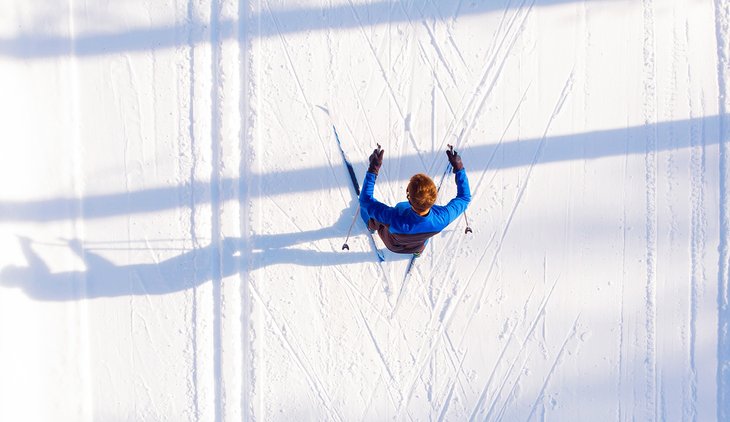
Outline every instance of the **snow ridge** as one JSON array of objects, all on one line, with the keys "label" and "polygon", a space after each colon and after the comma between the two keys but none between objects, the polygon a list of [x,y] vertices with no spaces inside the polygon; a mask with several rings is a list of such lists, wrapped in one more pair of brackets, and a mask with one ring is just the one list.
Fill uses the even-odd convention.
[{"label": "snow ridge", "polygon": [[[253,86],[250,78],[252,66],[250,51],[253,25],[250,19],[251,10],[247,2],[238,2],[238,16],[239,20],[238,33],[239,68],[240,90],[242,94],[239,98],[238,111],[241,118],[238,135],[241,158],[238,171],[239,176],[238,191],[241,195],[239,213],[238,217],[241,233],[240,245],[251,245],[251,214],[252,206],[249,194],[253,188],[251,181],[252,134],[250,130],[254,118],[250,108]],[[253,342],[255,334],[254,327],[251,321],[251,294],[249,288],[250,277],[247,269],[251,268],[252,260],[251,248],[241,247],[242,260],[237,269],[239,275],[241,304],[240,315],[240,334],[242,349],[240,359],[241,368],[240,415],[243,420],[252,419],[253,411],[251,404],[254,383],[253,364]]]},{"label": "snow ridge", "polygon": [[[196,94],[196,51],[195,42],[196,32],[194,24],[196,18],[195,9],[191,0],[187,5],[186,25],[188,29],[187,34],[187,53],[188,69],[187,67],[189,90],[183,97],[181,107],[187,106],[187,136],[180,139],[179,143],[180,165],[180,173],[188,177],[186,182],[190,187],[195,186],[197,167],[195,120],[196,115],[194,106]],[[199,393],[198,330],[198,306],[196,298],[197,289],[192,281],[197,271],[194,260],[191,268],[185,268],[189,274],[184,279],[194,287],[186,295],[190,305],[188,318],[190,322],[188,333],[190,349],[188,353],[190,357],[191,372],[188,389],[190,398],[190,407],[189,411],[196,420],[200,420],[201,410],[201,399]],[[191,249],[195,250],[201,246],[198,240],[196,230],[197,225],[196,196],[196,189],[190,189],[185,191],[186,200],[188,208],[186,212],[188,217],[187,226]]]},{"label": "snow ridge", "polygon": [[[688,407],[685,405],[683,417],[688,420],[697,421],[698,375],[696,356],[698,328],[697,324],[699,303],[707,278],[707,272],[705,267],[707,219],[705,210],[706,162],[706,148],[704,127],[694,123],[690,127],[690,196],[692,205],[691,214],[690,257],[690,304],[689,335],[689,374],[686,380],[688,392],[684,400],[689,402]],[[695,115],[695,104],[689,92],[691,118]],[[687,64],[687,80],[692,80],[691,66]],[[686,44],[689,45],[689,34],[685,30]]]},{"label": "snow ridge", "polygon": [[718,281],[718,344],[717,387],[717,419],[723,421],[730,421],[730,247],[729,243],[730,233],[730,198],[729,194],[730,184],[730,124],[727,117],[730,110],[730,93],[727,86],[730,75],[730,2],[726,0],[715,0],[715,24],[717,43],[718,67],[719,106],[720,186],[720,235]]},{"label": "snow ridge", "polygon": [[[84,162],[83,145],[79,128],[81,117],[79,90],[79,68],[77,54],[77,39],[74,12],[69,13],[68,30],[70,41],[70,50],[69,59],[70,63],[71,109],[71,118],[72,164],[73,171],[72,182],[75,199],[71,213],[73,217],[72,230],[74,238],[78,240],[85,240],[84,207],[84,193],[85,189],[84,176],[82,171]],[[93,393],[89,335],[89,312],[87,303],[83,302],[76,305],[79,330],[78,330],[81,373],[82,397],[81,403],[82,420],[93,420],[93,408],[94,398]],[[77,294],[86,296],[88,291],[88,279],[86,274],[79,274],[77,284],[79,290]],[[85,263],[85,255],[84,248],[80,248],[79,256]],[[73,1],[69,1],[69,5],[73,9]]]},{"label": "snow ridge", "polygon": [[210,8],[211,80],[211,148],[210,202],[211,210],[211,257],[210,268],[212,275],[211,285],[212,317],[213,376],[214,382],[213,386],[214,412],[215,420],[222,420],[225,402],[223,385],[222,358],[222,304],[223,300],[221,287],[222,281],[222,275],[221,234],[222,230],[221,215],[223,211],[221,201],[222,131],[222,110],[223,82],[222,78],[223,64],[220,28],[221,10],[221,0],[212,0]]},{"label": "snow ridge", "polygon": [[642,1],[644,24],[644,44],[643,48],[644,60],[644,110],[644,116],[646,147],[645,164],[646,172],[645,176],[646,186],[646,282],[645,299],[646,319],[645,323],[646,335],[646,352],[645,367],[646,385],[644,398],[646,407],[646,418],[651,420],[658,418],[656,351],[656,271],[657,237],[657,141],[656,124],[657,120],[656,101],[656,84],[654,20],[654,4],[652,0]]}]

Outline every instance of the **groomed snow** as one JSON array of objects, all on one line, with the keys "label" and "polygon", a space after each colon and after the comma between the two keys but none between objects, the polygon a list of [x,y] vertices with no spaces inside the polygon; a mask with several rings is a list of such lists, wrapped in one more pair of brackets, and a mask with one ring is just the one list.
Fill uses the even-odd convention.
[{"label": "groomed snow", "polygon": [[[13,0],[0,5],[0,421],[227,421],[382,420],[730,421],[730,182],[730,0],[518,0],[144,1],[105,2]],[[391,204],[404,200],[408,177],[422,171],[439,180],[446,166],[445,146],[452,143],[463,157],[474,198],[467,212],[472,234],[461,217],[433,239],[404,285],[406,258],[389,253],[379,264],[362,223],[357,220],[347,251],[340,250],[358,206],[333,133],[333,124],[361,182],[367,167],[367,155],[380,142],[386,159],[376,185],[376,198]],[[443,181],[441,204],[456,194],[452,175]]]}]

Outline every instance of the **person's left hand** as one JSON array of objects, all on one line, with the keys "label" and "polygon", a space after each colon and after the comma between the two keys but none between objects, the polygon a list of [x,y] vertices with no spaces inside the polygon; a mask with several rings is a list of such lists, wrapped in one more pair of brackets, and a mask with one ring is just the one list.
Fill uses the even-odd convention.
[{"label": "person's left hand", "polygon": [[382,165],[384,155],[384,151],[379,144],[377,144],[378,148],[375,149],[369,158],[369,165],[368,172],[378,175],[379,170]]}]

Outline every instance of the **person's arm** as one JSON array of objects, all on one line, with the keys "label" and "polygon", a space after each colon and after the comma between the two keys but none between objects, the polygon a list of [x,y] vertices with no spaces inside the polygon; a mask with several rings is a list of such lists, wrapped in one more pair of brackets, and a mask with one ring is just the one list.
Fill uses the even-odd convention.
[{"label": "person's arm", "polygon": [[446,206],[450,222],[456,219],[459,215],[465,211],[471,200],[471,196],[469,184],[465,169],[462,169],[456,172],[455,177],[457,188],[457,194]]},{"label": "person's arm", "polygon": [[470,189],[468,179],[460,156],[453,148],[450,144],[446,154],[455,174],[455,179],[457,187],[457,196],[446,205],[447,217],[449,223],[455,220],[459,215],[465,211],[471,199]]},{"label": "person's arm", "polygon": [[374,188],[377,175],[369,170],[366,174],[361,193],[359,198],[360,206],[366,211],[369,216],[382,223],[388,225],[390,225],[396,210],[378,201],[374,197]]}]

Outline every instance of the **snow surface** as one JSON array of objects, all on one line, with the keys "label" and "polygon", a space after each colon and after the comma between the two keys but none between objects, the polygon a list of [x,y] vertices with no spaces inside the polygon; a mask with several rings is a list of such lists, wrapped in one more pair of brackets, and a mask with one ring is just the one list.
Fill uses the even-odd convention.
[{"label": "snow surface", "polygon": [[[459,420],[552,421],[647,420],[730,420],[729,188],[730,132],[730,2],[726,0],[517,0],[143,1],[10,0],[0,3],[0,308],[0,421]],[[391,204],[404,199],[408,177],[420,171],[439,179],[446,165],[445,146],[453,143],[464,158],[474,197],[467,214],[474,233],[465,236],[461,218],[432,240],[404,286],[405,259],[390,253],[380,265],[358,220],[346,251],[340,251],[357,206],[332,130],[333,123],[361,181],[369,152],[380,142],[386,153],[375,196]],[[440,190],[443,204],[456,193],[452,176]]]}]

